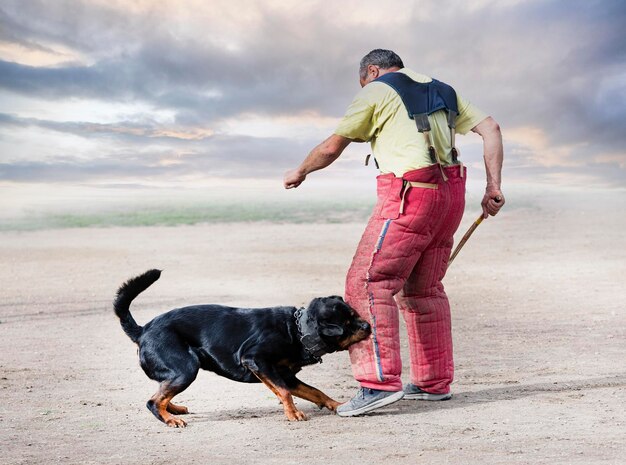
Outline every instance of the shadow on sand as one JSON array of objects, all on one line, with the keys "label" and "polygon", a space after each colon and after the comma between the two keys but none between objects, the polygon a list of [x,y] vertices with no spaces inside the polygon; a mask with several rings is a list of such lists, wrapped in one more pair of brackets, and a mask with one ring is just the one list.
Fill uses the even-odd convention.
[{"label": "shadow on sand", "polygon": [[[436,402],[400,401],[386,408],[366,414],[371,416],[390,415],[415,415],[416,413],[432,411],[467,407],[474,404],[514,400],[549,393],[573,392],[578,391],[616,387],[626,387],[626,373],[606,377],[528,384],[511,385],[483,389],[475,391],[463,391],[456,393],[450,401]],[[192,413],[194,422],[223,421],[277,418],[283,419],[282,408],[277,402],[276,407],[243,407],[235,409]],[[300,401],[298,406],[310,417],[318,417],[317,409],[305,401]],[[327,416],[329,412],[319,412],[320,416]],[[419,408],[415,405],[419,403]]]}]

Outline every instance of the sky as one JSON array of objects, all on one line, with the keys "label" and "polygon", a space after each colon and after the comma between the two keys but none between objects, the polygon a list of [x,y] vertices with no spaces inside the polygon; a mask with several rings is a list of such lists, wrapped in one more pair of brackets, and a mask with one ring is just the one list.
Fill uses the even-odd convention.
[{"label": "sky", "polygon": [[[626,3],[622,1],[474,0],[370,1],[110,0],[3,0],[0,4],[0,190],[5,201],[29,192],[45,196],[62,188],[203,188],[239,185],[280,189],[284,171],[297,165],[316,144],[331,134],[358,89],[358,64],[362,56],[376,47],[396,50],[408,67],[453,85],[457,91],[500,123],[506,148],[503,186],[519,184],[621,188],[626,186]],[[323,173],[315,173],[314,187],[375,178],[375,169],[363,167],[363,159],[370,151],[367,144],[351,144],[343,156]],[[483,183],[481,137],[471,134],[457,139],[463,160]]]}]

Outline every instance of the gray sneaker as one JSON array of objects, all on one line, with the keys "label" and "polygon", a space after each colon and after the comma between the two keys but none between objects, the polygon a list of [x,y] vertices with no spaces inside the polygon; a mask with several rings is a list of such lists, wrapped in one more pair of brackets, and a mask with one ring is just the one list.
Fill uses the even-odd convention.
[{"label": "gray sneaker", "polygon": [[426,392],[422,390],[418,387],[413,384],[408,384],[404,386],[404,399],[411,400],[443,401],[451,399],[453,393],[439,394],[435,394]]},{"label": "gray sneaker", "polygon": [[338,415],[344,417],[355,416],[363,414],[398,401],[404,397],[404,391],[387,391],[365,388],[362,387],[352,399],[344,404],[340,405],[336,410]]}]

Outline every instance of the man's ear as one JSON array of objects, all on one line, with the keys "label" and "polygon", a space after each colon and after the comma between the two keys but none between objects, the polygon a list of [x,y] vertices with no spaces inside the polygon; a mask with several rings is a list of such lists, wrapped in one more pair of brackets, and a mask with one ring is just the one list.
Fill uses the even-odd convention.
[{"label": "man's ear", "polygon": [[320,330],[321,334],[331,337],[334,336],[339,336],[343,335],[344,331],[342,327],[338,325],[332,324],[325,324],[321,325]]},{"label": "man's ear", "polygon": [[368,74],[371,74],[372,76],[372,80],[373,80],[379,77],[380,69],[378,66],[372,65],[368,65]]}]

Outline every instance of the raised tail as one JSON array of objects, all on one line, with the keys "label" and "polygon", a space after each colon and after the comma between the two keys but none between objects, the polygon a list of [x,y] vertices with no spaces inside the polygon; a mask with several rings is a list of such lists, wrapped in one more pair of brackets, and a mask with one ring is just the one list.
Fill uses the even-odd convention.
[{"label": "raised tail", "polygon": [[152,269],[139,276],[132,278],[127,281],[118,289],[116,297],[113,304],[114,310],[120,320],[122,328],[132,341],[137,343],[142,333],[143,328],[137,324],[130,312],[129,308],[131,303],[140,293],[144,291],[160,277],[161,270]]}]

